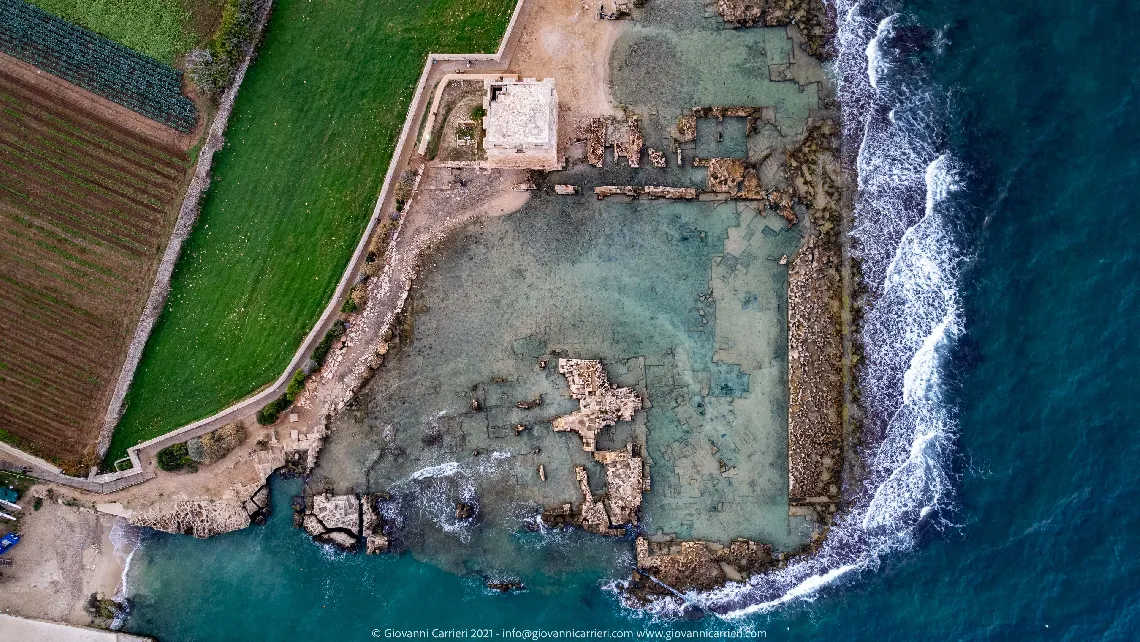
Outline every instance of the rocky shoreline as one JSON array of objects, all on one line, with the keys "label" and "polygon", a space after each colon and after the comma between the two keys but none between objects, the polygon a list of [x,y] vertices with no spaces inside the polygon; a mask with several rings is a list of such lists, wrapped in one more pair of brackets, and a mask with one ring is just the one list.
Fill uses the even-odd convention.
[{"label": "rocky shoreline", "polygon": [[[319,542],[371,554],[398,550],[396,527],[383,518],[385,494],[335,493],[309,479],[333,417],[350,406],[358,390],[383,366],[390,342],[409,338],[411,330],[406,297],[428,250],[461,224],[491,214],[497,197],[519,181],[518,173],[467,179],[472,187],[444,206],[470,205],[444,224],[408,224],[409,215],[425,217],[423,198],[444,198],[442,189],[423,197],[421,182],[437,180],[422,168],[406,175],[406,197],[400,222],[381,227],[371,245],[376,258],[366,263],[357,289],[360,311],[348,316],[347,333],[333,345],[324,368],[314,371],[294,407],[307,431],[290,430],[287,423],[253,431],[250,443],[214,466],[215,474],[242,469],[221,493],[172,492],[129,514],[132,524],[205,538],[264,521],[270,509],[266,479],[276,472],[306,477],[306,492],[293,500],[294,523]],[[824,108],[813,112],[801,140],[787,149],[779,163],[781,178],[773,184],[771,170],[733,158],[696,159],[694,165],[708,167],[708,188],[616,185],[594,188],[597,197],[723,200],[748,201],[803,231],[804,239],[797,253],[779,260],[788,266],[788,427],[789,515],[806,518],[816,526],[809,552],[819,545],[841,503],[848,440],[847,427],[850,379],[843,341],[851,336],[849,303],[850,275],[844,275],[844,207],[847,184],[839,157],[840,131],[837,106],[824,100]],[[572,502],[546,507],[540,520],[545,528],[571,527],[614,537],[637,533],[643,494],[649,490],[649,475],[638,443],[614,450],[596,450],[596,433],[620,421],[629,421],[645,402],[632,390],[609,385],[601,361],[559,359],[558,367],[581,406],[572,414],[554,419],[554,430],[579,433],[584,448],[605,471],[605,493],[593,493],[585,466],[573,469],[581,496]],[[725,543],[642,537],[635,537],[636,567],[624,588],[633,605],[677,597],[675,591],[711,590],[774,568],[790,559],[763,543],[740,539]],[[741,26],[796,23],[788,31],[799,50],[821,60],[829,58],[834,19],[820,0],[780,0],[744,6],[731,0],[720,0],[717,6],[725,20]],[[637,117],[589,120],[581,134],[589,164],[601,163],[608,145],[632,168],[638,167],[645,148]],[[748,131],[774,120],[770,107],[702,106],[679,119],[672,137],[679,143],[695,140],[697,118],[747,117]],[[662,167],[670,157],[668,150],[648,149],[651,166]],[[477,506],[457,504],[456,519],[477,520]],[[560,185],[559,195],[577,195],[578,187]],[[513,208],[524,202],[527,195],[509,194]],[[545,481],[547,472],[538,465],[537,476]]]}]

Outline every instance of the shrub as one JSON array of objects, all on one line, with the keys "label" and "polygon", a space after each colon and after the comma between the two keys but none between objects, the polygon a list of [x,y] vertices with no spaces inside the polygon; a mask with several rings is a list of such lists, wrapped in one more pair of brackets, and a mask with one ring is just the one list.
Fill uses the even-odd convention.
[{"label": "shrub", "polygon": [[187,443],[177,443],[162,449],[157,454],[157,463],[160,469],[167,471],[174,471],[179,470],[193,463],[187,448]]},{"label": "shrub", "polygon": [[276,422],[281,412],[288,408],[290,403],[284,394],[262,408],[257,415],[257,420],[260,425],[272,425]]},{"label": "shrub", "polygon": [[219,460],[243,442],[246,436],[244,425],[240,422],[233,422],[216,429],[198,438],[189,440],[187,444],[190,457],[196,461],[208,464]]},{"label": "shrub", "polygon": [[362,308],[367,303],[368,297],[368,289],[363,285],[357,285],[351,290],[350,295],[352,299],[358,308]]},{"label": "shrub", "polygon": [[33,504],[33,510],[38,511],[42,508],[43,502],[43,497],[35,497]]},{"label": "shrub", "polygon": [[290,403],[292,403],[303,389],[307,376],[302,369],[298,369],[294,374],[289,383],[286,390],[285,395],[286,400]]},{"label": "shrub", "polygon": [[477,121],[482,119],[486,114],[486,110],[481,106],[477,106],[471,110],[470,115],[471,119]]},{"label": "shrub", "polygon": [[342,320],[337,320],[322,339],[315,349],[311,358],[318,366],[322,365],[334,342],[345,334],[346,330],[346,323]]},{"label": "shrub", "polygon": [[227,0],[222,15],[220,23],[212,38],[205,48],[193,51],[187,57],[187,64],[190,75],[194,82],[203,92],[215,96],[223,92],[229,84],[253,37],[253,15],[255,11],[255,0]]},{"label": "shrub", "polygon": [[[341,309],[342,313],[350,314],[362,308],[367,301],[367,288],[360,284],[352,287],[344,304]],[[366,260],[365,272],[367,275],[367,265],[370,263],[376,263],[375,258],[370,262]]]}]

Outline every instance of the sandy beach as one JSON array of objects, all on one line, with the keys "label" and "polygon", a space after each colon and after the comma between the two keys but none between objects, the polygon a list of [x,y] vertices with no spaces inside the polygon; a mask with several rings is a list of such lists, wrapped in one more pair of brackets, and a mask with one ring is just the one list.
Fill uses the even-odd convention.
[{"label": "sandy beach", "polygon": [[[0,569],[0,612],[24,617],[83,625],[91,625],[92,619],[83,608],[93,592],[112,598],[119,588],[123,570],[122,560],[115,554],[111,533],[117,517],[97,512],[91,504],[74,502],[70,495],[57,491],[49,498],[46,486],[34,486],[19,502],[23,509],[20,525],[21,542],[3,556],[12,561],[12,567]],[[33,503],[36,496],[44,498],[40,510],[34,510]]]}]

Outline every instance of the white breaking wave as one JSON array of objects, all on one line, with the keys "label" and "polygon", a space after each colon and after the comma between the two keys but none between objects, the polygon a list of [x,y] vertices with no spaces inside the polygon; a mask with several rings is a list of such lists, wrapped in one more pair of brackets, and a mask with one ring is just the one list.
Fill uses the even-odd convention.
[{"label": "white breaking wave", "polygon": [[497,462],[512,456],[509,452],[494,451],[483,460],[479,461],[477,465],[464,468],[457,462],[448,462],[423,468],[411,473],[407,479],[411,481],[423,480],[431,478],[450,477],[460,474],[468,475],[475,474],[487,474],[497,468]]},{"label": "white breaking wave", "polygon": [[865,52],[867,63],[867,76],[871,88],[877,88],[880,74],[889,71],[889,61],[884,59],[881,49],[881,38],[890,33],[901,14],[892,14],[881,21],[878,26],[875,37],[871,38],[867,45]]},{"label": "white breaking wave", "polygon": [[[479,507],[475,480],[497,474],[500,470],[500,462],[514,456],[510,452],[495,451],[470,463],[447,462],[418,469],[403,480],[392,484],[389,489],[390,493],[401,501],[382,504],[381,513],[386,517],[402,525],[404,521],[402,510],[412,509],[431,521],[440,531],[456,535],[464,544],[470,540],[472,525],[468,520],[460,519],[456,516],[456,506],[457,500],[474,507]],[[397,507],[396,503],[406,503],[403,509]]]},{"label": "white breaking wave", "polygon": [[[122,601],[131,597],[132,593],[128,583],[129,574],[134,556],[141,543],[142,529],[129,523],[125,518],[116,518],[109,534],[109,538],[114,548],[115,554],[122,564],[122,571],[117,592],[113,599],[117,601]],[[112,622],[111,629],[118,630],[122,628],[128,614],[118,615]]]},{"label": "white breaking wave", "polygon": [[[791,561],[786,567],[704,594],[689,594],[685,598],[729,619],[775,610],[791,603],[815,600],[818,591],[842,578],[877,569],[882,555],[912,546],[918,526],[950,506],[953,486],[948,467],[956,432],[955,416],[946,399],[945,354],[961,332],[962,320],[958,297],[959,270],[966,253],[959,238],[952,197],[961,187],[961,171],[955,159],[939,149],[940,120],[938,95],[911,72],[893,58],[901,48],[891,44],[906,21],[900,14],[884,15],[872,2],[836,0],[839,19],[837,67],[846,141],[861,140],[857,157],[858,189],[852,232],[865,281],[875,298],[863,320],[864,367],[861,373],[862,398],[869,415],[867,435],[874,444],[863,453],[869,467],[863,489],[846,489],[848,509],[837,518],[819,552]],[[684,605],[681,600],[662,600],[651,609],[658,615],[675,615]]]}]

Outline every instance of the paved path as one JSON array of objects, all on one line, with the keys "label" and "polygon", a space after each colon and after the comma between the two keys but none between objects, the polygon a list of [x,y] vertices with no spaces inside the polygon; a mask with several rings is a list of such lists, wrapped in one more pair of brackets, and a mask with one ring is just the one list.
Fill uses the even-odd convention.
[{"label": "paved path", "polygon": [[22,618],[10,615],[0,614],[0,640],[24,641],[79,642],[153,642],[153,638],[131,635],[125,633],[59,623]]},{"label": "paved path", "polygon": [[[417,130],[438,80],[451,73],[488,73],[506,70],[517,47],[522,28],[533,12],[532,0],[519,0],[498,52],[494,54],[429,54],[408,111],[407,117],[371,218],[352,258],[328,306],[278,380],[261,391],[212,416],[130,448],[127,452],[134,467],[126,471],[80,478],[65,475],[50,463],[0,443],[0,454],[30,466],[34,475],[48,481],[95,493],[110,493],[150,480],[156,476],[153,462],[156,452],[169,445],[202,435],[235,420],[252,426],[260,408],[284,393],[292,374],[307,361],[313,349],[340,316],[339,309],[363,266],[373,234],[383,217],[394,211],[394,184],[413,157]],[[403,234],[406,216],[396,231],[385,255],[386,268],[369,290],[376,289],[377,302],[368,304],[375,310],[367,321],[368,331],[359,330],[359,354],[372,348],[401,308],[418,258],[417,244],[425,242],[420,234]],[[331,368],[337,377],[351,376],[350,380],[342,382],[337,393],[352,394],[363,378],[359,359],[346,359]],[[304,425],[288,424],[289,428],[306,429]],[[306,417],[306,424],[320,417]],[[333,400],[327,395],[321,395],[326,402]]]}]

